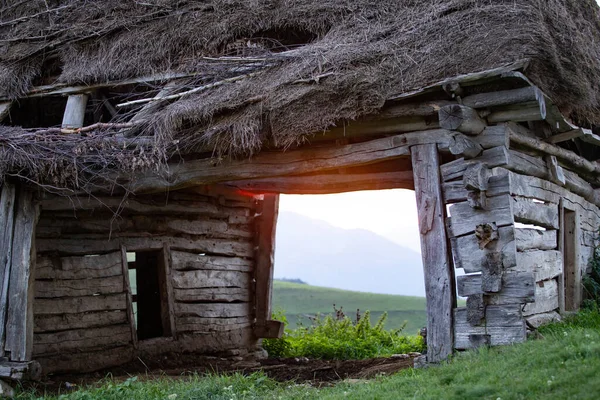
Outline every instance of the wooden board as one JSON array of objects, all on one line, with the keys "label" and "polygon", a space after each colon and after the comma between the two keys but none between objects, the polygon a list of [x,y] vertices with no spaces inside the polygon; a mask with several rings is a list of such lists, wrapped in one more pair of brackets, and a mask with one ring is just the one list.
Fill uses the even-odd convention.
[{"label": "wooden board", "polygon": [[198,270],[193,270],[189,271],[172,271],[172,276],[173,288],[178,289],[218,288],[224,288],[228,287],[239,288],[250,288],[252,279],[249,273],[237,271]]},{"label": "wooden board", "polygon": [[522,228],[515,228],[515,238],[517,250],[522,251],[538,249],[541,250],[552,250],[558,248],[557,235],[557,230],[545,230]]},{"label": "wooden board", "polygon": [[36,358],[40,363],[45,374],[72,372],[83,373],[95,371],[105,368],[121,365],[133,360],[134,352],[132,346],[122,346],[120,347],[108,347],[98,351],[77,353],[78,352],[72,352],[55,356],[41,357]]},{"label": "wooden board", "polygon": [[539,282],[535,285],[535,302],[526,305],[523,310],[523,316],[529,316],[535,314],[545,313],[559,309],[558,285],[555,279]]},{"label": "wooden board", "polygon": [[[107,254],[78,257],[45,257],[43,256],[38,258],[35,277],[39,280],[41,279],[80,280],[115,277],[122,275],[121,260],[121,251]],[[38,245],[38,251],[40,250]]]},{"label": "wooden board", "polygon": [[452,353],[453,345],[453,329],[452,310],[456,303],[454,285],[454,276],[447,246],[447,239],[444,221],[444,205],[441,190],[441,182],[439,157],[436,146],[429,145],[413,146],[411,152],[418,212],[427,302],[428,321],[427,326],[427,340],[428,344],[427,357],[427,362],[438,362],[445,359]]},{"label": "wooden board", "polygon": [[188,270],[212,270],[252,272],[254,263],[250,260],[237,257],[226,257],[210,256],[202,254],[196,254],[188,252],[172,250],[171,255],[173,266],[173,270],[181,271]]},{"label": "wooden board", "polygon": [[[450,203],[463,202],[468,200],[469,190],[466,189],[463,180],[458,181],[444,182],[443,185],[444,199],[447,204]],[[510,194],[510,184],[508,174],[503,174],[499,176],[491,176],[488,181],[488,186],[485,192],[486,197],[493,197],[505,194]]]},{"label": "wooden board", "polygon": [[35,357],[58,354],[70,353],[74,351],[78,352],[110,346],[116,346],[131,343],[131,334],[128,324],[123,324],[111,326],[64,331],[51,333],[35,333],[33,351]]},{"label": "wooden board", "polygon": [[175,302],[175,310],[176,316],[194,316],[212,318],[246,317],[251,315],[251,307],[250,303],[183,303]]},{"label": "wooden board", "polygon": [[8,291],[8,309],[7,316],[5,350],[10,353],[10,361],[31,361],[33,338],[33,288],[36,258],[35,247],[35,227],[39,214],[39,208],[35,201],[33,192],[20,188],[17,195],[17,199],[11,259],[11,266]]},{"label": "wooden board", "polygon": [[513,208],[516,222],[535,225],[551,229],[558,229],[559,225],[558,211],[558,207],[556,204],[535,202],[526,198],[515,196],[513,199]]},{"label": "wooden board", "polygon": [[0,356],[4,356],[4,345],[6,332],[5,325],[6,317],[10,275],[12,259],[12,249],[15,201],[16,189],[14,185],[8,182],[4,182],[0,196],[0,291]]},{"label": "wooden board", "polygon": [[63,298],[45,299],[36,299],[34,306],[34,312],[36,315],[41,314],[76,314],[85,312],[96,311],[126,310],[126,303],[125,294],[115,294],[109,295],[87,296]]},{"label": "wooden board", "polygon": [[509,305],[491,305],[486,307],[485,318],[485,323],[478,326],[472,326],[467,320],[467,308],[459,308],[454,310],[455,326],[455,348],[460,349],[468,349],[480,346],[479,336],[486,335],[489,337],[488,344],[493,346],[520,343],[526,341],[526,326],[521,312],[520,305],[516,304]]},{"label": "wooden board", "polygon": [[121,276],[112,276],[114,277],[71,280],[37,280],[35,284],[35,298],[50,298],[76,296],[89,296],[97,294],[103,294],[122,293],[124,290],[123,280]]},{"label": "wooden board", "polygon": [[543,281],[554,278],[562,273],[563,269],[563,259],[561,252],[554,250],[532,250],[534,251],[517,252],[517,265],[515,269],[516,271],[527,272],[533,272],[535,277],[536,282]]},{"label": "wooden board", "polygon": [[228,288],[216,288],[174,289],[174,297],[176,301],[185,302],[220,302],[224,303],[231,302],[251,302],[251,291],[250,287],[244,288]]},{"label": "wooden board", "polygon": [[474,233],[455,238],[451,238],[452,252],[456,268],[463,268],[466,273],[480,272],[482,266],[486,259],[488,253],[493,252],[500,252],[504,269],[516,266],[516,250],[514,236],[514,229],[512,225],[498,228],[498,240],[490,242],[484,249],[480,248],[479,241]]},{"label": "wooden board", "polygon": [[480,156],[467,160],[461,158],[442,165],[440,169],[444,183],[446,182],[461,178],[468,166],[473,164],[480,163],[489,168],[492,168],[507,165],[509,161],[509,155],[508,150],[504,147],[495,147],[483,151],[483,152]]},{"label": "wooden board", "polygon": [[[529,272],[505,272],[502,277],[502,286],[500,292],[487,294],[485,300],[487,304],[506,304],[529,303],[534,301],[535,289],[535,282],[533,273]],[[465,297],[482,294],[482,278],[480,274],[474,275],[465,275],[457,277],[457,288],[459,296]]]},{"label": "wooden board", "polygon": [[34,332],[37,333],[77,329],[84,329],[112,325],[123,324],[127,323],[127,315],[125,311],[121,310],[109,311],[91,312],[75,314],[44,314],[34,315]]},{"label": "wooden board", "polygon": [[505,226],[509,226],[514,224],[514,219],[512,206],[513,202],[509,195],[503,195],[487,199],[487,204],[485,209],[474,209],[468,202],[464,202],[451,205],[449,210],[450,216],[448,226],[448,232],[451,237],[457,237],[473,233],[476,229],[478,225],[483,224],[495,223],[498,228]]}]

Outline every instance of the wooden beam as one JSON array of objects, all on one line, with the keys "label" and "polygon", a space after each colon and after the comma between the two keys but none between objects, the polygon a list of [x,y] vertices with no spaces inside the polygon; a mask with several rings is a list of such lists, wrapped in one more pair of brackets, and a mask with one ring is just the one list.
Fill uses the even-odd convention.
[{"label": "wooden beam", "polygon": [[85,112],[87,104],[88,96],[87,94],[78,94],[74,95],[70,95],[68,98],[62,123],[61,128],[66,129],[74,129],[83,127],[84,120],[85,116]]},{"label": "wooden beam", "polygon": [[426,292],[428,321],[427,326],[427,362],[439,362],[445,359],[452,353],[453,345],[453,324],[452,311],[455,305],[455,294],[453,288],[454,277],[447,247],[447,239],[444,219],[445,209],[442,197],[439,157],[436,145],[419,145],[411,147],[416,197],[417,201]]},{"label": "wooden beam", "polygon": [[36,257],[35,238],[35,229],[39,213],[39,207],[34,198],[34,193],[20,187],[17,197],[17,206],[14,227],[12,262],[9,283],[9,300],[7,317],[5,350],[10,353],[10,361],[30,361],[33,347],[33,296],[34,270]]},{"label": "wooden beam", "polygon": [[259,179],[225,182],[226,185],[235,187],[241,190],[259,193],[304,194],[329,194],[363,190],[400,189],[414,189],[413,176],[412,171],[356,174],[323,174],[299,176],[287,176]]},{"label": "wooden beam", "polygon": [[0,286],[0,356],[4,356],[4,346],[6,333],[5,328],[6,317],[8,306],[8,289],[11,267],[14,218],[14,207],[16,190],[14,185],[5,181],[2,190],[0,197]]},{"label": "wooden beam", "polygon": [[486,128],[486,124],[484,120],[480,118],[476,110],[472,108],[457,104],[442,107],[439,112],[439,123],[441,128],[446,129],[453,130],[470,135],[478,135]]},{"label": "wooden beam", "polygon": [[5,379],[19,381],[37,381],[41,379],[41,374],[42,370],[40,365],[37,361],[19,362],[0,361],[0,377]]},{"label": "wooden beam", "polygon": [[537,88],[532,86],[528,86],[522,88],[476,94],[468,96],[462,98],[462,104],[465,106],[475,108],[483,108],[509,105],[518,103],[531,102],[537,100],[536,92],[540,92]]},{"label": "wooden beam", "polygon": [[260,213],[258,217],[257,234],[257,247],[255,261],[255,310],[256,320],[254,333],[258,337],[263,337],[260,335],[270,331],[267,327],[271,317],[271,307],[274,261],[276,232],[276,228],[279,206],[279,194],[265,194]]},{"label": "wooden beam", "polygon": [[486,118],[489,124],[493,124],[503,122],[517,122],[540,121],[545,120],[540,109],[539,103],[535,102],[529,102],[527,103],[516,104],[502,108],[495,109]]}]

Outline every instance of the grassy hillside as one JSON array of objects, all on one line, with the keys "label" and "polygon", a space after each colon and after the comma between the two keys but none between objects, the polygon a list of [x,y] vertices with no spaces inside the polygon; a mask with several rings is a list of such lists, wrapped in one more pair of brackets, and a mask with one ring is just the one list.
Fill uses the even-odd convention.
[{"label": "grassy hillside", "polygon": [[414,334],[422,327],[426,325],[426,305],[425,298],[394,295],[390,295],[348,291],[280,281],[274,281],[273,302],[274,310],[284,310],[291,328],[296,327],[298,322],[309,323],[307,315],[333,313],[333,303],[338,309],[341,305],[345,314],[354,319],[358,308],[362,312],[367,310],[371,311],[373,323],[384,312],[388,312],[388,320],[385,327],[391,329],[400,328],[405,321],[407,321],[405,332],[409,334]]}]

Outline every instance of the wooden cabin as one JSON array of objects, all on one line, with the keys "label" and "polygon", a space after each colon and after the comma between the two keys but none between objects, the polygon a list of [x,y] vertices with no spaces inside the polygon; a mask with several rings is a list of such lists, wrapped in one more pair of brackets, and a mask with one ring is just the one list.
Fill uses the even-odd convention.
[{"label": "wooden cabin", "polygon": [[[413,189],[417,200],[427,300],[427,363],[441,362],[456,350],[524,342],[528,331],[578,308],[582,298],[581,280],[594,256],[600,224],[600,131],[600,11],[593,1],[557,0],[396,2],[334,1],[279,2],[158,1],[140,3],[55,1],[17,3],[0,7],[0,253],[0,377],[13,380],[39,379],[40,374],[94,371],[149,357],[181,353],[263,358],[261,339],[281,336],[283,325],[271,319],[270,306],[279,194],[316,194],[399,188]],[[466,307],[457,307],[457,296],[466,297]]]}]

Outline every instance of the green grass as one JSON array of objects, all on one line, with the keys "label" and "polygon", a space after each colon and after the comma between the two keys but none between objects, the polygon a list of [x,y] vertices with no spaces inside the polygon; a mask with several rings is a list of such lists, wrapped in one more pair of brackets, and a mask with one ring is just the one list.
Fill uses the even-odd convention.
[{"label": "green grass", "polygon": [[[405,370],[394,376],[382,377],[372,381],[355,383],[343,382],[333,387],[318,389],[307,385],[281,384],[272,381],[260,373],[245,377],[238,375],[201,377],[196,375],[177,379],[167,377],[144,382],[133,379],[119,383],[107,379],[98,386],[63,395],[62,399],[143,399],[147,400],[160,399],[180,400],[195,399],[384,399],[556,399],[597,399],[600,392],[600,315],[596,312],[586,312],[562,324],[557,324],[540,330],[545,339],[528,341],[524,344],[467,352],[455,357],[451,362],[440,367],[418,370]],[[26,399],[37,398],[30,392],[23,392],[17,398]]]},{"label": "green grass", "polygon": [[426,305],[425,298],[417,297],[368,293],[342,290],[280,281],[275,280],[273,290],[273,309],[278,310],[283,310],[288,320],[290,329],[295,329],[300,321],[304,325],[308,325],[309,321],[306,315],[329,314],[333,312],[333,303],[338,307],[342,306],[345,314],[354,320],[357,308],[363,313],[368,309],[374,321],[378,319],[384,312],[388,313],[386,329],[400,329],[406,320],[407,324],[404,333],[409,334],[414,334],[422,327],[426,326]]}]

